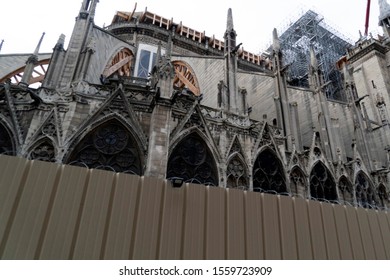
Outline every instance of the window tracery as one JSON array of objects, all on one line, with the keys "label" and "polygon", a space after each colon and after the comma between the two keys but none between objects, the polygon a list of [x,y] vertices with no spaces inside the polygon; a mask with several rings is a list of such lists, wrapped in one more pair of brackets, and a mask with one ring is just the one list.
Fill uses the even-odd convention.
[{"label": "window tracery", "polygon": [[34,148],[31,152],[29,158],[33,160],[37,160],[51,162],[55,162],[55,149],[53,145],[53,144],[48,141],[43,141],[35,147]]},{"label": "window tracery", "polygon": [[299,168],[295,167],[290,173],[290,176],[291,190],[294,195],[299,196],[304,198],[306,197],[307,187],[305,180],[305,176],[304,174]]},{"label": "window tracery", "polygon": [[253,187],[254,191],[261,192],[287,193],[286,186],[285,179],[282,165],[280,161],[273,152],[268,149],[260,154],[256,160],[254,165],[253,172]]},{"label": "window tracery", "polygon": [[353,202],[353,189],[352,185],[347,178],[343,176],[339,181],[340,199],[341,199],[346,203],[352,204]]},{"label": "window tracery", "polygon": [[129,131],[121,124],[117,121],[113,120],[100,125],[88,134],[84,138],[75,148],[70,157],[68,162],[73,165],[86,166],[89,168],[93,168],[109,170],[117,172],[122,172],[142,175],[141,160],[140,155],[136,146],[135,141]]},{"label": "window tracery", "polygon": [[362,207],[367,208],[371,208],[375,207],[377,203],[376,204],[375,194],[372,186],[369,182],[366,176],[361,172],[357,175],[355,184],[357,204]]},{"label": "window tracery", "polygon": [[249,185],[248,182],[248,178],[247,171],[245,165],[238,155],[235,155],[229,162],[227,166],[227,187],[230,188],[234,188],[238,189],[247,190]]},{"label": "window tracery", "polygon": [[195,183],[209,185],[218,185],[217,169],[212,156],[208,148],[202,139],[197,134],[193,133],[184,139],[174,148],[168,161],[167,178],[180,177],[186,182],[190,182]]},{"label": "window tracery", "polygon": [[337,196],[336,185],[329,170],[325,166],[323,163],[319,162],[314,167],[311,172],[310,179],[310,187],[311,197],[318,200],[327,201],[337,201]]}]

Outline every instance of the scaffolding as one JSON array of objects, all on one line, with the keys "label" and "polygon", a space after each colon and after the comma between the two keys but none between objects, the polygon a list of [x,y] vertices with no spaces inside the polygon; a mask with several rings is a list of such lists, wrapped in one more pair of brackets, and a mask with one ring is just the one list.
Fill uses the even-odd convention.
[{"label": "scaffolding", "polygon": [[345,96],[343,92],[342,76],[335,63],[345,54],[348,48],[353,47],[350,42],[331,27],[325,23],[324,18],[312,10],[309,10],[293,23],[281,34],[280,38],[281,48],[283,52],[284,64],[289,64],[289,77],[288,81],[290,85],[300,87],[309,87],[308,71],[310,58],[310,46],[313,46],[324,81],[327,85],[324,90],[328,99],[344,101],[346,100]]}]

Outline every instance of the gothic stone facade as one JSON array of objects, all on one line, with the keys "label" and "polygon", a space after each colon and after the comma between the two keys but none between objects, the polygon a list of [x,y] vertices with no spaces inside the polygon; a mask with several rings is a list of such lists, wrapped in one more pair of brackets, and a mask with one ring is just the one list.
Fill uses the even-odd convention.
[{"label": "gothic stone facade", "polygon": [[[313,50],[309,66],[310,89],[290,87],[286,81],[287,66],[283,65],[283,55],[276,30],[273,35],[273,53],[267,56],[254,55],[245,51],[237,45],[231,9],[229,10],[224,42],[146,11],[133,13],[117,12],[111,25],[103,29],[93,24],[97,1],[84,0],[66,51],[62,35],[54,48],[40,87],[31,87],[34,69],[41,61],[38,49],[29,58],[25,66],[22,80],[17,83],[5,74],[0,85],[0,153],[34,159],[136,174],[215,186],[286,195],[350,205],[388,209],[389,170],[388,155],[390,134],[387,109],[390,89],[387,65],[389,54],[386,40],[362,39],[339,63],[344,72],[345,90],[348,102],[329,102],[324,96],[324,83]],[[10,57],[0,56],[0,62]]]}]

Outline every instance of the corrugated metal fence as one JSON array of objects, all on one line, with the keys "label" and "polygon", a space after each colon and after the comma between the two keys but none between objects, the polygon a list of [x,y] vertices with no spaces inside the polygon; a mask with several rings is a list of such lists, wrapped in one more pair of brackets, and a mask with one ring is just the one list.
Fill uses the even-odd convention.
[{"label": "corrugated metal fence", "polygon": [[7,259],[390,259],[390,215],[386,212],[362,209],[287,197],[188,184],[175,189],[165,180],[137,176],[29,160],[15,157],[0,156],[0,259]]}]

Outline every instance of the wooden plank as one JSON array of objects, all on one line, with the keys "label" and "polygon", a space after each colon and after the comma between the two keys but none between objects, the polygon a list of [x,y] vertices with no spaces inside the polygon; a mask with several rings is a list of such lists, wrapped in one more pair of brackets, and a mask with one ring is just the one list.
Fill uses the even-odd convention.
[{"label": "wooden plank", "polygon": [[161,179],[149,177],[142,177],[143,182],[140,190],[139,206],[136,218],[137,219],[135,231],[134,245],[132,246],[133,250],[131,253],[131,259],[157,259],[158,255],[157,249],[158,245],[158,238],[160,233],[160,229],[162,197],[165,185]]},{"label": "wooden plank", "polygon": [[117,175],[116,188],[114,196],[110,222],[108,227],[107,240],[105,245],[104,256],[105,259],[127,259],[130,257],[131,247],[131,242],[134,237],[135,225],[136,221],[137,205],[139,190],[142,186],[142,181],[140,176],[120,173]]},{"label": "wooden plank", "polygon": [[365,259],[370,259],[368,260],[376,259],[376,255],[375,251],[372,237],[369,223],[368,221],[367,210],[363,208],[357,208],[357,214],[362,240],[363,248],[365,255]]},{"label": "wooden plank", "polygon": [[279,210],[280,220],[281,236],[282,258],[290,260],[294,259],[298,259],[297,240],[295,225],[296,225],[294,218],[294,214],[293,201],[291,197],[283,196],[279,196]]},{"label": "wooden plank", "polygon": [[335,219],[334,214],[333,205],[329,203],[322,203],[321,206],[324,231],[327,251],[327,255],[328,259],[335,260],[340,259],[340,248],[339,246]]},{"label": "wooden plank", "polygon": [[226,258],[225,252],[226,228],[226,190],[222,188],[214,187],[207,188],[206,214],[205,255],[205,259],[215,259],[220,260]]},{"label": "wooden plank", "polygon": [[319,260],[323,260],[328,258],[327,253],[325,239],[321,209],[321,203],[315,201],[307,200],[308,208],[310,228],[313,252],[313,258]]},{"label": "wooden plank", "polygon": [[49,205],[55,193],[56,177],[59,165],[35,160],[32,164],[31,169],[26,179],[24,188],[20,198],[20,202],[16,210],[15,217],[11,226],[9,236],[4,249],[3,259],[34,259],[36,255],[36,251],[39,250],[39,243],[45,220]]},{"label": "wooden plank", "polygon": [[370,228],[370,230],[374,246],[375,251],[376,259],[382,260],[386,259],[385,246],[383,240],[379,223],[378,218],[378,211],[372,210],[368,210],[367,212],[367,216]]},{"label": "wooden plank", "polygon": [[353,253],[353,257],[354,259],[358,259],[360,260],[365,259],[365,257],[360,230],[357,213],[357,208],[350,207],[346,207],[346,215],[348,224],[349,232],[349,236]]},{"label": "wooden plank", "polygon": [[265,259],[270,259],[277,260],[282,258],[280,238],[279,218],[278,207],[278,196],[274,195],[266,194],[262,194],[263,216],[264,241],[265,253]]},{"label": "wooden plank", "polygon": [[338,205],[334,205],[335,222],[337,231],[338,243],[340,250],[340,258],[343,259],[349,260],[353,259],[353,255],[351,243],[350,236],[346,214],[346,207],[344,206]]},{"label": "wooden plank", "polygon": [[185,219],[184,223],[183,244],[183,248],[182,259],[204,259],[204,253],[205,217],[206,195],[206,187],[201,185],[195,184],[189,184],[186,186],[185,209]]},{"label": "wooden plank", "polygon": [[246,220],[245,224],[246,242],[246,257],[253,260],[260,259],[264,259],[264,252],[263,235],[263,231],[262,198],[262,194],[255,192],[246,192],[245,209],[245,216]]},{"label": "wooden plank", "polygon": [[163,209],[162,222],[160,238],[159,259],[180,259],[181,255],[181,241],[183,225],[184,202],[185,194],[185,187],[177,188],[173,188],[171,183],[167,182],[166,190],[165,191],[162,209]]},{"label": "wooden plank", "polygon": [[245,259],[245,235],[244,231],[245,227],[244,220],[245,220],[244,211],[244,193],[242,190],[232,189],[227,189],[227,253],[227,259]]},{"label": "wooden plank", "polygon": [[57,194],[54,199],[52,211],[49,219],[45,236],[39,256],[40,259],[68,259],[71,250],[73,238],[78,220],[78,216],[84,190],[86,186],[89,172],[89,169],[73,166],[63,166],[60,178],[59,178]]}]

